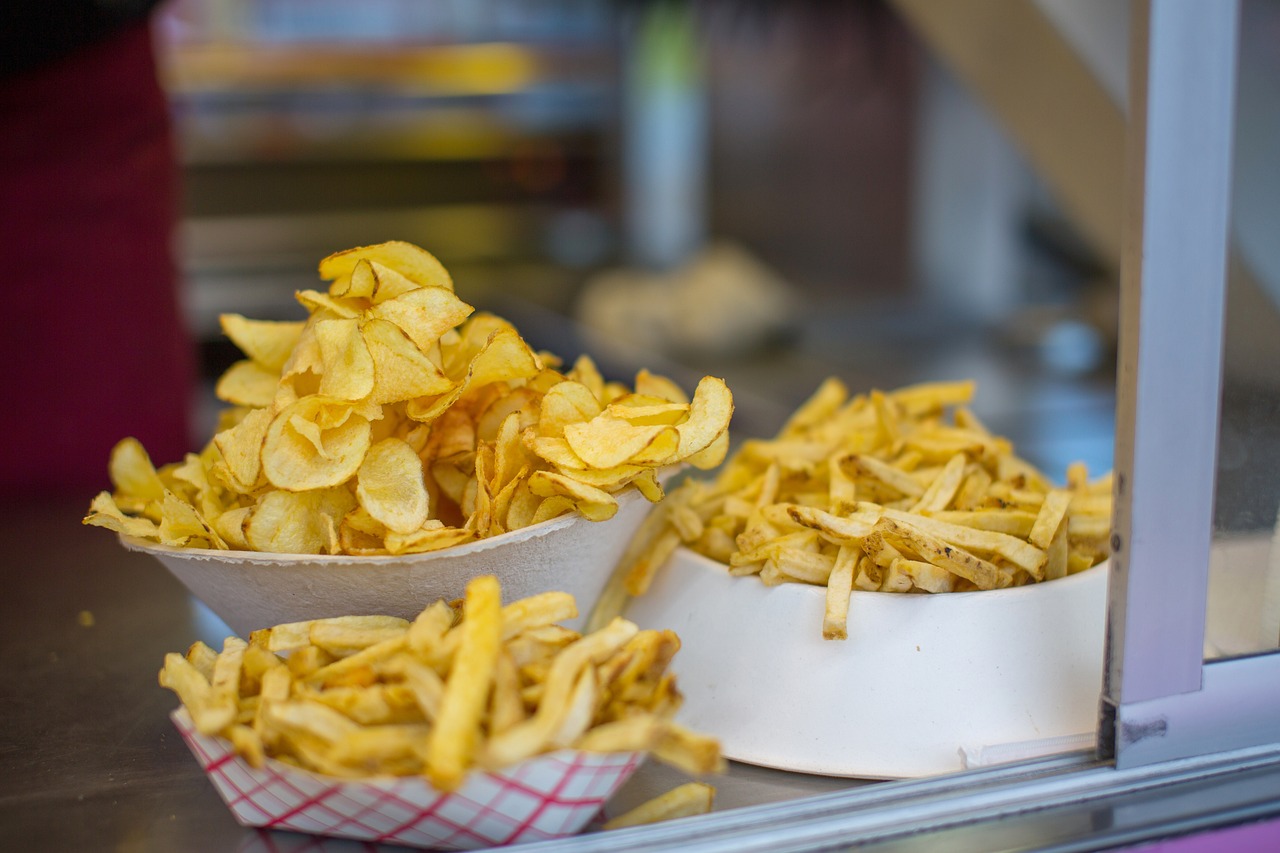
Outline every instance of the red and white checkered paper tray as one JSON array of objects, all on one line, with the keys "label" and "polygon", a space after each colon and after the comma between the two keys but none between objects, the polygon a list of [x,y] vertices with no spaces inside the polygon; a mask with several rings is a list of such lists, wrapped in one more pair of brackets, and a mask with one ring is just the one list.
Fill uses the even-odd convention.
[{"label": "red and white checkered paper tray", "polygon": [[187,710],[180,708],[170,715],[185,741],[241,825],[444,850],[463,850],[560,838],[581,832],[601,811],[607,800],[631,775],[644,758],[642,753],[588,753],[569,749],[542,755],[497,772],[473,771],[459,790],[442,794],[421,777],[385,777],[352,781],[319,775],[270,759],[258,770],[238,756],[227,740],[197,733]]}]

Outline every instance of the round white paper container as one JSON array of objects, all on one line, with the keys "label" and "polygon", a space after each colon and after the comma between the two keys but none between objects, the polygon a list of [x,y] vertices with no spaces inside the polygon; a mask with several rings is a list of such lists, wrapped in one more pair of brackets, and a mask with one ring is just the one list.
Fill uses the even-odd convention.
[{"label": "round white paper container", "polygon": [[626,616],[644,628],[668,628],[679,634],[683,646],[673,665],[685,701],[679,719],[691,728],[719,738],[726,757],[753,764],[815,774],[872,778],[909,778],[958,770],[965,766],[962,754],[1032,755],[1065,743],[1089,742],[1096,728],[1102,679],[1108,564],[1056,581],[1003,590],[932,595],[911,595],[855,591],[851,596],[847,641],[822,639],[825,588],[796,583],[769,587],[752,577],[732,577],[724,565],[680,548],[659,574],[648,594],[629,603]]},{"label": "round white paper container", "polygon": [[386,614],[411,619],[434,600],[461,598],[469,579],[486,573],[498,576],[507,603],[548,590],[574,594],[580,617],[562,622],[569,628],[580,629],[632,534],[653,505],[636,491],[619,494],[617,515],[604,522],[592,522],[574,513],[516,531],[435,552],[397,557],[307,556],[235,551],[173,548],[121,535],[126,548],[153,555],[237,634],[245,638],[253,630],[293,621],[358,614]]},{"label": "round white paper container", "polygon": [[235,818],[242,825],[441,850],[463,850],[560,838],[581,832],[600,812],[608,799],[630,777],[645,757],[640,753],[590,753],[567,749],[538,756],[499,771],[472,771],[458,790],[443,794],[420,777],[379,777],[366,780],[348,780],[316,774],[270,759],[256,769],[235,754],[228,740],[198,734],[185,708],[172,712],[171,719]]}]

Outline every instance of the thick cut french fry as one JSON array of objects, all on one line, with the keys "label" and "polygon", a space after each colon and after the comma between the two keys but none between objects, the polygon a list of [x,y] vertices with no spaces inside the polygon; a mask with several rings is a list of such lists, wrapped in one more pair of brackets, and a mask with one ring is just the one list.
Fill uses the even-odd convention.
[{"label": "thick cut french fry", "polygon": [[853,546],[846,545],[840,547],[827,583],[824,619],[822,630],[824,639],[847,639],[847,620],[854,575],[861,552]]},{"label": "thick cut french fry", "polygon": [[[223,736],[254,767],[272,758],[335,777],[424,775],[438,790],[452,790],[476,766],[505,766],[544,751],[566,748],[606,751],[649,751],[667,762],[696,773],[718,769],[721,762],[716,742],[670,723],[682,699],[668,668],[681,643],[671,631],[645,630],[621,619],[585,636],[554,622],[577,614],[572,596],[554,591],[502,606],[497,579],[483,576],[472,581],[462,602],[430,604],[411,622],[360,617],[292,623],[256,632],[252,644],[229,637],[220,653],[196,643],[185,655],[169,654],[159,676],[161,685],[175,691],[203,733]],[[395,635],[363,647],[349,637],[385,631]],[[289,647],[283,658],[267,649],[273,642]],[[328,641],[329,651],[302,638]]]},{"label": "thick cut french fry", "polygon": [[[679,543],[724,564],[733,576],[758,575],[766,585],[792,581],[827,586],[833,603],[855,590],[934,593],[998,588],[1046,580],[1087,569],[1107,556],[1111,506],[1109,475],[1091,481],[1083,464],[1069,468],[1066,488],[1053,488],[1041,471],[1015,455],[1010,441],[992,434],[967,407],[975,390],[972,382],[927,383],[888,393],[876,391],[852,397],[843,383],[833,378],[824,383],[771,440],[745,440],[711,483],[688,478],[666,497],[667,511],[654,512],[628,550],[626,565],[644,569],[628,592],[640,595]],[[824,614],[824,633],[840,637],[839,609]],[[837,553],[851,547],[858,558],[836,572]],[[613,590],[610,613],[620,612],[621,591]],[[800,530],[818,534],[818,540],[797,535]]]},{"label": "thick cut french fry", "polygon": [[502,767],[541,752],[560,727],[568,710],[570,698],[582,668],[597,658],[604,659],[638,632],[636,625],[618,617],[606,627],[569,645],[556,656],[547,675],[538,707],[533,716],[491,739],[488,744],[488,763]]},{"label": "thick cut french fry", "polygon": [[894,543],[907,545],[927,562],[968,580],[982,589],[993,589],[1000,585],[1001,574],[995,565],[979,558],[957,546],[949,544],[907,523],[886,516],[877,524]]},{"label": "thick cut french fry", "polygon": [[481,576],[468,582],[463,609],[463,621],[454,630],[461,632],[461,638],[440,703],[440,711],[426,743],[426,775],[438,789],[453,791],[462,781],[480,742],[482,716],[491,687],[501,645],[502,615],[499,583],[493,576]]},{"label": "thick cut french fry", "polygon": [[715,790],[713,786],[700,782],[690,782],[677,787],[630,810],[605,822],[604,827],[605,831],[656,823],[662,821],[708,813],[713,807]]}]

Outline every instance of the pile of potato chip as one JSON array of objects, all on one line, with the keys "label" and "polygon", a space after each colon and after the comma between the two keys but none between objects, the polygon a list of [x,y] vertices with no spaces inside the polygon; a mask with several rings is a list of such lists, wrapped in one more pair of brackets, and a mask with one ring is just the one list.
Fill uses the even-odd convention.
[{"label": "pile of potato chip", "polygon": [[393,242],[331,254],[318,265],[328,292],[305,290],[296,295],[311,315],[305,322],[256,321],[224,314],[222,330],[248,356],[224,373],[215,390],[228,404],[215,437],[201,452],[156,470],[138,441],[125,438],[112,452],[109,469],[115,492],[97,495],[84,522],[172,546],[303,554],[396,555],[430,551],[519,529],[575,510],[590,520],[607,520],[617,511],[617,493],[633,487],[653,502],[663,497],[657,469],[685,463],[705,470],[721,463],[727,451],[733,397],[723,381],[706,376],[690,398],[672,381],[641,370],[632,388],[606,381],[585,355],[564,373],[556,356],[532,350],[511,324],[460,301],[447,272],[433,256],[411,243]]},{"label": "pile of potato chip", "polygon": [[382,616],[350,616],[284,624],[252,633],[249,641],[228,637],[220,653],[198,642],[186,654],[168,653],[158,679],[179,696],[201,734],[225,737],[248,763],[257,768],[269,757],[316,772],[344,778],[421,775],[440,791],[456,790],[472,768],[498,769],[562,747],[599,752],[645,751],[694,775],[722,770],[719,743],[671,721],[682,700],[667,668],[680,642],[670,631],[641,630],[622,618],[586,636],[556,624],[577,614],[573,597],[564,592],[548,592],[501,606],[499,581],[484,575],[469,582],[463,601],[429,605],[412,621]]},{"label": "pile of potato chip", "polygon": [[1044,475],[1014,453],[1009,440],[992,435],[966,406],[975,391],[973,382],[933,383],[851,397],[844,383],[831,377],[795,412],[773,440],[746,440],[712,482],[686,480],[644,521],[615,575],[628,595],[643,595],[658,570],[680,544],[727,565],[732,575],[755,575],[768,584],[796,582],[827,586],[824,638],[845,639],[850,591],[934,593],[997,589],[1055,579],[1090,568],[1108,556],[1112,500],[1110,474],[1091,481],[1083,463],[1069,467],[1066,487],[1055,487]]}]

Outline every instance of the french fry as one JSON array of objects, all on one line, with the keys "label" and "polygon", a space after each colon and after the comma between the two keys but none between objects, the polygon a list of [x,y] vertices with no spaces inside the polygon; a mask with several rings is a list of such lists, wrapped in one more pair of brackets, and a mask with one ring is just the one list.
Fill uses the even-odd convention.
[{"label": "french fry", "polygon": [[[710,482],[688,478],[667,496],[664,508],[652,513],[615,574],[634,574],[635,583],[611,587],[609,613],[620,613],[625,594],[643,594],[673,549],[683,545],[726,565],[733,576],[757,575],[764,584],[798,582],[829,587],[822,631],[827,638],[847,637],[847,597],[856,591],[940,593],[991,589],[1055,579],[1093,566],[1108,556],[1111,507],[1111,475],[1091,479],[1081,463],[1068,468],[1066,487],[1054,487],[1043,473],[1015,454],[1011,442],[990,432],[969,407],[976,386],[971,381],[926,383],[892,391],[852,395],[842,381],[830,377],[797,409],[774,438],[745,440]],[[796,535],[800,530],[817,535],[817,540]]]},{"label": "french fry", "polygon": [[847,619],[854,574],[859,557],[859,551],[851,546],[842,546],[838,551],[831,573],[828,578],[823,627],[823,639],[847,639]]},{"label": "french fry", "polygon": [[461,632],[459,644],[440,703],[439,713],[427,741],[425,762],[427,776],[437,788],[447,791],[454,790],[461,782],[480,741],[481,717],[491,686],[501,643],[502,620],[499,583],[491,576],[481,576],[468,583],[464,602],[462,623],[453,630]]},{"label": "french fry", "polygon": [[[649,751],[661,760],[692,773],[714,772],[723,766],[717,742],[670,722],[682,699],[668,668],[681,643],[672,631],[640,630],[632,623],[617,618],[604,629],[583,635],[554,622],[577,613],[572,595],[544,593],[503,606],[496,578],[480,577],[471,582],[461,603],[432,603],[411,622],[358,617],[292,623],[256,632],[251,643],[228,637],[220,653],[195,643],[186,655],[168,654],[158,680],[177,694],[202,733],[223,736],[254,767],[274,758],[322,774],[343,778],[422,775],[439,791],[453,790],[474,767],[502,767],[558,747],[597,751]],[[268,649],[274,643],[286,648],[279,655]],[[328,650],[310,642],[313,637],[329,645]]]},{"label": "french fry", "polygon": [[1001,574],[995,565],[972,554],[957,546],[949,544],[909,524],[886,516],[877,524],[894,542],[907,544],[927,562],[970,581],[981,589],[993,589],[1000,585]]},{"label": "french fry", "polygon": [[1072,500],[1071,492],[1063,490],[1051,490],[1044,498],[1032,529],[1027,537],[1032,544],[1042,549],[1048,549],[1065,519]]},{"label": "french fry", "polygon": [[514,763],[542,751],[558,730],[569,708],[569,701],[581,669],[597,657],[605,658],[639,631],[635,624],[619,618],[604,628],[569,645],[556,656],[545,680],[545,686],[534,715],[491,739],[488,744],[488,762],[492,765],[505,765]]},{"label": "french fry", "polygon": [[603,827],[606,831],[655,823],[667,820],[703,814],[712,810],[716,788],[705,783],[690,782],[677,787],[630,810],[606,822]]}]

